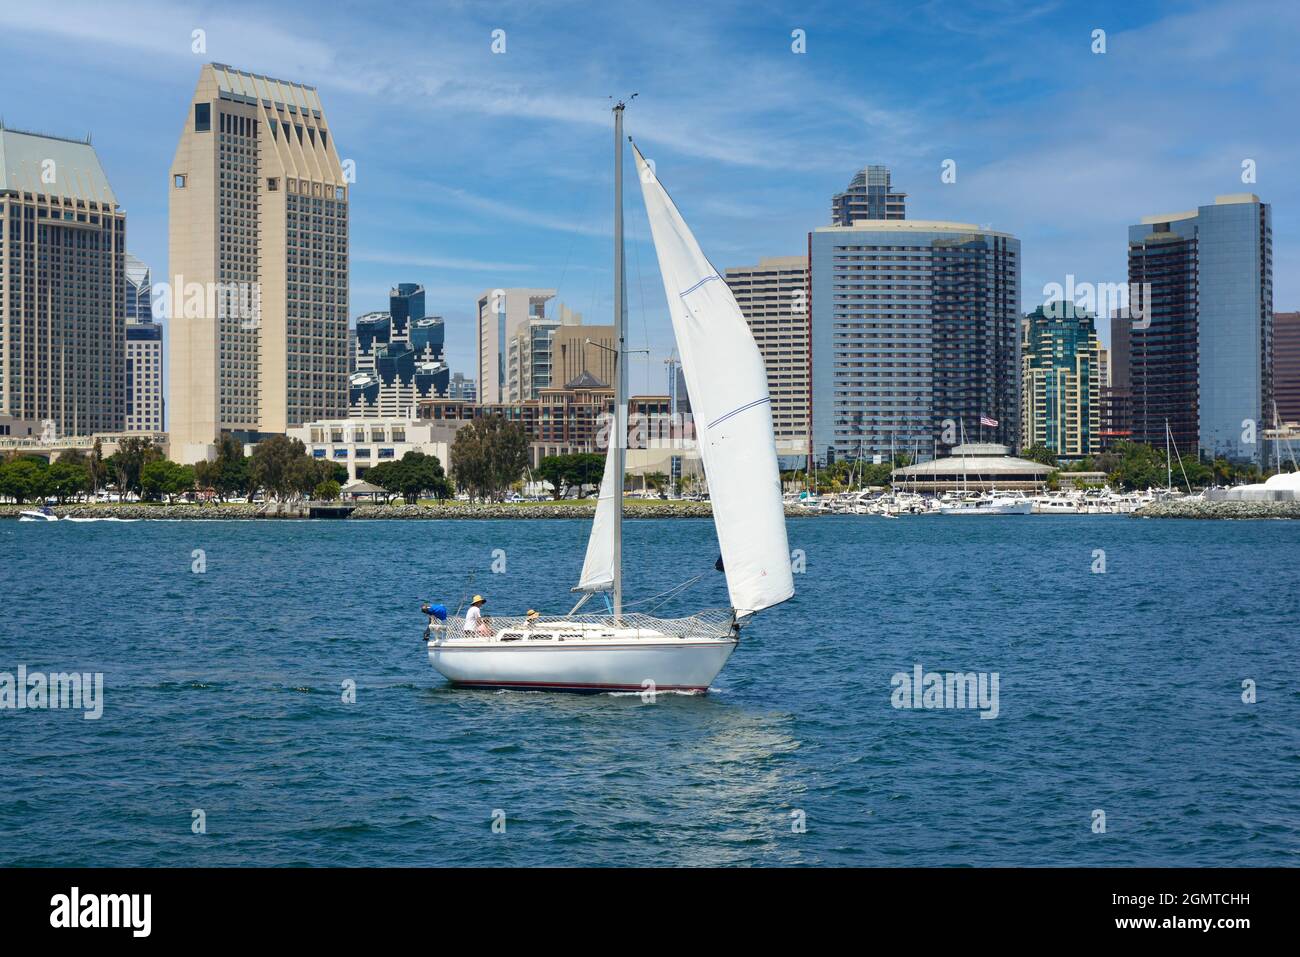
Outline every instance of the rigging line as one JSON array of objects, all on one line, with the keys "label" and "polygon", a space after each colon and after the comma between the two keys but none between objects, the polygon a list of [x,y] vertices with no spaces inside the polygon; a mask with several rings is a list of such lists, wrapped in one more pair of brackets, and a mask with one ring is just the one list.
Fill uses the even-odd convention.
[{"label": "rigging line", "polygon": [[702,574],[693,577],[680,584],[674,586],[664,592],[634,601],[625,603],[625,607],[647,603],[656,599],[663,598],[665,602],[668,598],[681,591],[703,578]]},{"label": "rigging line", "polygon": [[[587,225],[590,219],[596,189],[594,179],[587,179],[586,188],[580,193],[584,198],[580,201],[581,215],[576,221],[580,226]],[[571,235],[557,287],[557,298],[565,289],[564,283],[575,246],[580,234],[576,229]]]}]

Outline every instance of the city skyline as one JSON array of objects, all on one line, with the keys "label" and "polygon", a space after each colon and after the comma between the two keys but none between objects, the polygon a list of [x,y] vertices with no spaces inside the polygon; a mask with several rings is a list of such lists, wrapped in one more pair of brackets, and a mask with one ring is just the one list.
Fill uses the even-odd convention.
[{"label": "city skyline", "polygon": [[[329,11],[259,21],[259,31],[242,30],[249,7],[182,10],[66,5],[57,10],[0,12],[6,79],[40,78],[4,109],[6,124],[70,137],[90,134],[129,221],[128,248],[159,276],[166,272],[168,148],[185,117],[198,67],[214,61],[319,87],[343,159],[354,161],[350,319],[380,307],[394,280],[420,282],[428,291],[430,312],[447,317],[447,363],[454,370],[474,370],[474,302],[485,287],[549,287],[594,325],[611,312],[607,94],[641,93],[628,112],[628,128],[652,159],[672,170],[675,193],[718,269],[804,251],[807,232],[827,224],[829,200],[865,165],[888,165],[912,218],[969,221],[1018,236],[1024,251],[1020,310],[1042,303],[1041,287],[1071,275],[1096,283],[1125,281],[1126,225],[1152,210],[1189,208],[1217,194],[1254,191],[1275,208],[1275,308],[1284,312],[1300,300],[1295,237],[1297,185],[1281,173],[1296,153],[1297,134],[1276,121],[1294,85],[1286,53],[1300,31],[1300,14],[1281,4],[1258,4],[1250,17],[1237,6],[1205,4],[1071,11],[1048,4],[1025,11],[989,3],[987,16],[925,5],[913,14],[880,9],[868,29],[824,6],[754,18],[732,6],[717,14],[681,7],[671,25],[645,22],[623,32],[618,52],[573,39],[573,13],[565,4],[492,12],[442,11],[422,43]],[[657,392],[671,341],[641,211],[628,203],[629,347],[652,350],[630,361],[633,391]],[[35,38],[54,39],[72,55],[55,67]],[[1095,29],[1106,29],[1106,53],[1091,52]],[[1242,163],[1253,162],[1255,183],[1242,183]],[[955,163],[956,182],[940,180],[948,159]],[[504,53],[493,53],[494,30],[503,30]],[[797,30],[805,31],[805,53],[793,52]],[[204,52],[194,52],[194,30],[203,30]]]}]

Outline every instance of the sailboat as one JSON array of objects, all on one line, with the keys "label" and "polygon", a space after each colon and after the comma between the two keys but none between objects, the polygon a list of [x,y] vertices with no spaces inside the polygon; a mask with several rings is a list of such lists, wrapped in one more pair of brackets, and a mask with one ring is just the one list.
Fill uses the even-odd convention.
[{"label": "sailboat", "polygon": [[[637,603],[625,603],[622,561],[623,484],[627,437],[626,293],[623,224],[623,102],[613,106],[615,151],[614,280],[617,352],[615,413],[597,507],[576,592],[582,595],[567,616],[485,619],[471,634],[455,619],[438,627],[427,642],[430,661],[453,685],[504,689],[594,692],[646,691],[705,692],[737,648],[742,627],[758,612],[790,599],[794,591],[765,367],[755,341],[728,285],[709,262],[646,158],[633,146],[637,169],[695,423],[696,438],[708,485],[730,607],[703,610],[684,618],[664,619],[630,609]],[[598,594],[608,602],[604,614],[578,614],[587,601]]]}]

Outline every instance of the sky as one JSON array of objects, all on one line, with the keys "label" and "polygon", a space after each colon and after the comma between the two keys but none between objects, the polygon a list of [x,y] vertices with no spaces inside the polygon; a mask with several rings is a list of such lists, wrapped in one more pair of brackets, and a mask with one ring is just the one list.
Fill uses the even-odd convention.
[{"label": "sky", "polygon": [[[0,116],[9,127],[91,139],[127,217],[128,248],[166,276],[168,171],[202,64],[212,61],[317,87],[341,157],[356,163],[351,198],[351,316],[387,307],[388,289],[400,281],[425,285],[428,312],[445,317],[450,368],[474,375],[474,302],[485,289],[547,287],[588,322],[612,322],[612,100],[637,94],[626,112],[626,130],[651,160],[710,259],[720,269],[806,251],[808,231],[828,223],[830,199],[865,164],[889,165],[912,218],[971,222],[1014,234],[1021,240],[1023,306],[1036,307],[1048,283],[1125,281],[1127,227],[1145,215],[1191,209],[1225,193],[1254,192],[1273,206],[1275,310],[1300,309],[1298,209],[1300,4],[1289,2],[1040,2],[1033,0],[870,2],[523,2],[355,3],[11,2],[0,5]],[[632,392],[664,392],[672,333],[630,156],[626,167],[630,344]],[[947,160],[955,162],[955,183],[940,180]],[[1246,160],[1253,161],[1256,183],[1241,182]],[[494,31],[504,31],[504,52],[494,52]]]}]

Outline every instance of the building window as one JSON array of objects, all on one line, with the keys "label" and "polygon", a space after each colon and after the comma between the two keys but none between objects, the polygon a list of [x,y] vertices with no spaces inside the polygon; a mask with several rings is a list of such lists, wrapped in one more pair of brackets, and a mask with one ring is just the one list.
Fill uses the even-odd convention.
[{"label": "building window", "polygon": [[178,189],[183,189],[186,185],[186,178],[185,174],[175,174],[174,179],[174,186]]},{"label": "building window", "polygon": [[278,191],[278,178],[268,178],[267,183],[267,187],[268,191]]},{"label": "building window", "polygon": [[211,130],[211,103],[195,103],[194,114],[194,130],[197,132],[207,132]]}]

